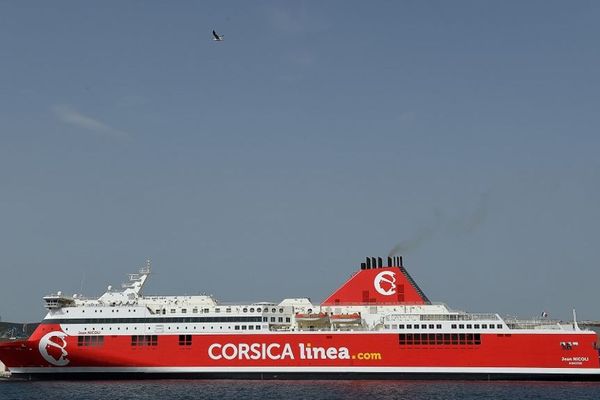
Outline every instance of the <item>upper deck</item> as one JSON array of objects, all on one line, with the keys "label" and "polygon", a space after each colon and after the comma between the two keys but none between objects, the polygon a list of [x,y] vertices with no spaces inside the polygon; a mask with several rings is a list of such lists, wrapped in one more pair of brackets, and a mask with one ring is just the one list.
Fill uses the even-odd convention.
[{"label": "upper deck", "polygon": [[[447,332],[470,333],[507,332],[560,332],[580,330],[576,323],[566,324],[545,319],[530,321],[506,320],[494,313],[483,314],[452,310],[442,303],[431,303],[401,264],[401,258],[388,259],[388,268],[375,261],[362,264],[362,268],[320,305],[314,304],[307,298],[289,298],[277,303],[263,301],[246,304],[235,304],[223,303],[208,295],[180,296],[144,296],[141,290],[152,272],[149,263],[136,274],[130,274],[128,282],[122,285],[121,290],[114,290],[109,286],[107,291],[98,298],[92,299],[76,295],[66,296],[60,292],[44,297],[48,311],[43,323],[58,323],[65,326],[66,331],[75,331],[79,334],[104,333],[118,334],[176,332],[182,333],[197,332],[215,333],[219,332],[293,332],[312,331],[335,332],[341,331],[398,332],[417,332],[426,333]],[[353,292],[360,291],[364,301],[357,301]]]}]

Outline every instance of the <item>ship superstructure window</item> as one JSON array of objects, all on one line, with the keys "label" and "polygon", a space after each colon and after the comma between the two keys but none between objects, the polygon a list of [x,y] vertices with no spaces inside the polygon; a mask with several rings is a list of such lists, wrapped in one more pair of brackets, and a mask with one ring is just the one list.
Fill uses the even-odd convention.
[{"label": "ship superstructure window", "polygon": [[156,335],[133,335],[135,336],[131,336],[131,346],[137,347],[152,346],[157,346],[158,342],[158,336]]},{"label": "ship superstructure window", "polygon": [[192,335],[179,335],[179,342],[178,342],[180,346],[191,346],[192,344]]},{"label": "ship superstructure window", "polygon": [[181,309],[181,313],[186,314],[187,313],[187,309]]},{"label": "ship superstructure window", "polygon": [[117,323],[122,324],[126,323],[130,324],[141,323],[209,323],[244,322],[261,322],[261,316],[234,316],[194,317],[188,316],[186,317],[165,317],[137,318],[94,318],[86,319],[82,318],[72,319],[46,319],[41,322],[44,324],[102,324]]},{"label": "ship superstructure window", "polygon": [[440,345],[481,345],[481,338],[479,334],[424,334],[399,334],[399,345],[421,345],[425,346]]},{"label": "ship superstructure window", "polygon": [[103,346],[104,342],[104,336],[78,336],[77,343],[78,346],[92,347],[96,347]]}]

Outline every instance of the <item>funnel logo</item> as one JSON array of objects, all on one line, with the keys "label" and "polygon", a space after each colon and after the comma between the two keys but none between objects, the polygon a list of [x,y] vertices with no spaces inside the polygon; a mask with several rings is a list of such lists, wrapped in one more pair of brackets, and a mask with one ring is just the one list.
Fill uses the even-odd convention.
[{"label": "funnel logo", "polygon": [[383,271],[376,276],[374,280],[374,288],[379,294],[387,296],[392,295],[396,293],[396,277],[394,272],[390,271]]},{"label": "funnel logo", "polygon": [[65,333],[54,331],[45,335],[40,339],[38,347],[41,355],[48,363],[57,366],[66,366],[70,361],[67,359],[68,353],[65,349],[67,345]]}]

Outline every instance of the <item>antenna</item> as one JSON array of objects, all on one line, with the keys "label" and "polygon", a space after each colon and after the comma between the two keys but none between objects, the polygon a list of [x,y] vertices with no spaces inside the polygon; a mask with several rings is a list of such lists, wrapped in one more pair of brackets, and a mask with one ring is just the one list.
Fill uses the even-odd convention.
[{"label": "antenna", "polygon": [[78,293],[83,294],[83,291],[85,279],[85,271],[86,270],[82,271],[82,276],[80,288],[80,292]]},{"label": "antenna", "polygon": [[577,320],[576,310],[574,308],[573,311],[573,326],[574,330],[579,331],[580,329],[578,325]]}]

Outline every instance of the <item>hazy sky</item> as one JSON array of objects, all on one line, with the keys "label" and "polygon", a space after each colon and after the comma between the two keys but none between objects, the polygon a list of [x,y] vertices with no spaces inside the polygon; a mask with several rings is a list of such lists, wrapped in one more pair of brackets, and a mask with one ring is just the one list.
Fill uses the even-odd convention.
[{"label": "hazy sky", "polygon": [[[599,319],[600,177],[600,3],[596,1],[387,1],[237,2],[95,1],[4,1],[0,3],[0,314],[3,320],[40,320],[45,313],[40,297],[57,290],[97,296],[151,258],[155,273],[145,292],[153,294],[211,293],[223,301],[255,301],[307,296],[319,303],[357,268],[364,256],[385,256],[397,244],[411,273],[431,300],[469,311],[534,316],[545,310],[553,317],[567,319],[575,306],[581,319]],[[211,41],[212,28],[225,36],[224,43]]]}]

